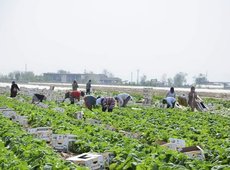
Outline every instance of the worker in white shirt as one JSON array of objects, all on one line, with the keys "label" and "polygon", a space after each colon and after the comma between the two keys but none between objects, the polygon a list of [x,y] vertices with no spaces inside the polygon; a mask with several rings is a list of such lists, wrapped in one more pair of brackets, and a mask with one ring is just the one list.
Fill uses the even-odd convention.
[{"label": "worker in white shirt", "polygon": [[170,91],[167,92],[166,97],[172,97],[176,98],[176,93],[175,95],[174,87],[172,87],[171,86]]},{"label": "worker in white shirt", "polygon": [[162,102],[163,104],[167,104],[167,108],[174,108],[176,101],[177,100],[173,97],[167,97],[163,99]]},{"label": "worker in white shirt", "polygon": [[125,107],[130,100],[132,100],[132,98],[129,94],[125,93],[120,93],[122,94],[117,94],[119,95],[115,96],[115,100],[117,101],[119,107]]}]

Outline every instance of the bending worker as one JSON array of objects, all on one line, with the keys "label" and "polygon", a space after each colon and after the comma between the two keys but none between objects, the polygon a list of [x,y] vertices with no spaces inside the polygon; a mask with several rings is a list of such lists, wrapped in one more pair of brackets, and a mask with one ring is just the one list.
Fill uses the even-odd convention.
[{"label": "bending worker", "polygon": [[90,95],[88,95],[84,97],[85,106],[90,110],[92,111],[92,108],[95,108],[96,104],[96,100],[97,100],[94,96]]},{"label": "bending worker", "polygon": [[167,104],[167,108],[174,108],[176,101],[177,100],[173,97],[167,97],[163,99],[162,102],[163,104]]},{"label": "bending worker", "polygon": [[109,111],[107,112],[112,112],[115,105],[115,99],[112,97],[99,97],[96,101],[96,105],[100,105],[102,106],[102,110],[104,113],[107,109]]},{"label": "bending worker", "polygon": [[37,94],[34,94],[32,99],[32,103],[38,102],[42,102],[42,101],[47,99],[45,95],[39,94],[35,93]]},{"label": "bending worker", "polygon": [[119,95],[115,96],[115,100],[118,102],[118,106],[121,107],[125,107],[130,100],[132,100],[132,98],[129,94],[125,93],[120,93],[122,94],[117,94]]},{"label": "bending worker", "polygon": [[83,98],[85,95],[86,94],[82,91],[76,90],[77,91],[73,91],[65,93],[65,97],[63,101],[68,98],[70,99],[72,105],[73,103],[74,105],[74,102],[75,100],[80,101],[80,99],[81,95]]}]

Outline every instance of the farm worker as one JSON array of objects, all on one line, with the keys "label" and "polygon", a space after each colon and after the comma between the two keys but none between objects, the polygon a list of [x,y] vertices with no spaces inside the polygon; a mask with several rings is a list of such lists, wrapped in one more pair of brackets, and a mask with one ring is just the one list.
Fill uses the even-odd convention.
[{"label": "farm worker", "polygon": [[91,80],[89,80],[86,85],[86,95],[90,95],[91,91]]},{"label": "farm worker", "polygon": [[125,107],[130,100],[132,100],[132,98],[129,94],[125,93],[120,93],[122,94],[117,94],[119,95],[115,96],[115,99],[118,103],[119,107]]},{"label": "farm worker", "polygon": [[38,93],[34,94],[32,99],[32,103],[39,102],[43,102],[41,101],[46,100],[46,96],[41,94],[36,94]]},{"label": "farm worker", "polygon": [[170,91],[167,92],[166,97],[172,97],[176,98],[176,93],[175,95],[174,87],[172,87],[171,86]]},{"label": "farm worker", "polygon": [[173,97],[167,97],[163,99],[162,102],[163,104],[167,104],[167,108],[174,108],[176,101],[177,100]]},{"label": "farm worker", "polygon": [[79,86],[78,85],[77,81],[75,79],[72,84],[72,90],[75,91],[76,91]]},{"label": "farm worker", "polygon": [[92,108],[96,106],[96,98],[95,97],[91,95],[88,95],[84,97],[85,106],[90,110],[92,111]]},{"label": "farm worker", "polygon": [[18,85],[14,82],[16,81],[12,81],[12,83],[10,91],[11,92],[10,97],[16,97],[17,96],[17,92],[21,90],[19,89]]},{"label": "farm worker", "polygon": [[102,106],[102,110],[104,113],[107,109],[109,111],[107,112],[112,112],[115,105],[115,99],[112,97],[99,97],[96,101],[96,105],[100,105]]},{"label": "farm worker", "polygon": [[191,108],[193,112],[195,108],[199,111],[207,111],[208,109],[204,104],[202,100],[197,94],[195,91],[195,88],[196,87],[192,86],[190,91],[188,95],[188,104]]},{"label": "farm worker", "polygon": [[86,94],[82,91],[78,90],[75,91],[67,92],[66,91],[64,100],[67,98],[69,98],[71,102],[71,104],[74,104],[74,100],[77,99],[75,100],[80,101],[80,97],[82,96],[83,98],[85,95]]},{"label": "farm worker", "polygon": [[197,102],[196,101],[198,98],[196,91],[195,93],[195,88],[196,87],[192,86],[188,95],[188,104],[191,108],[193,112],[194,110],[197,106]]}]

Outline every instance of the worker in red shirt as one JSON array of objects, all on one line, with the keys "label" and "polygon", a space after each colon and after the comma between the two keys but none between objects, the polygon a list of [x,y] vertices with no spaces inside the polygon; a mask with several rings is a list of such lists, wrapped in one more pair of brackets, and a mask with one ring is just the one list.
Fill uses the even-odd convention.
[{"label": "worker in red shirt", "polygon": [[67,91],[69,92],[65,93],[65,97],[63,101],[68,98],[70,99],[71,103],[71,104],[75,104],[74,103],[75,100],[80,101],[80,97],[84,97],[85,95],[84,91],[77,90],[75,91]]}]

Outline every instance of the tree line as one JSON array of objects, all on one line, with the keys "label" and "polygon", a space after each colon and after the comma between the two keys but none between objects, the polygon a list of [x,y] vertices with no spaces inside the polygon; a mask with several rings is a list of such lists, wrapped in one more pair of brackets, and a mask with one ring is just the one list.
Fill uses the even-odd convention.
[{"label": "tree line", "polygon": [[[167,78],[167,74],[163,74],[161,80],[154,79],[148,80],[146,75],[141,76],[140,79],[140,83],[139,81],[137,85],[137,82],[125,82],[122,84],[132,85],[151,86],[160,86],[164,87],[165,86],[184,87],[189,86],[187,83],[187,73],[182,72],[178,72],[173,78]],[[30,71],[23,72],[17,71],[13,71],[6,75],[0,74],[0,81],[10,81],[15,80],[19,82],[44,82],[46,81],[43,76],[44,75],[35,75],[34,72]],[[207,75],[200,73],[199,75],[194,77],[194,83],[197,84],[204,84],[208,82]],[[110,72],[105,69],[102,72],[102,74],[104,74],[108,76],[109,77],[114,77],[114,75]],[[67,74],[71,72],[63,70],[58,70],[57,73]],[[88,71],[83,72],[85,73],[89,73]],[[90,73],[92,73],[93,74],[92,70]]]}]

